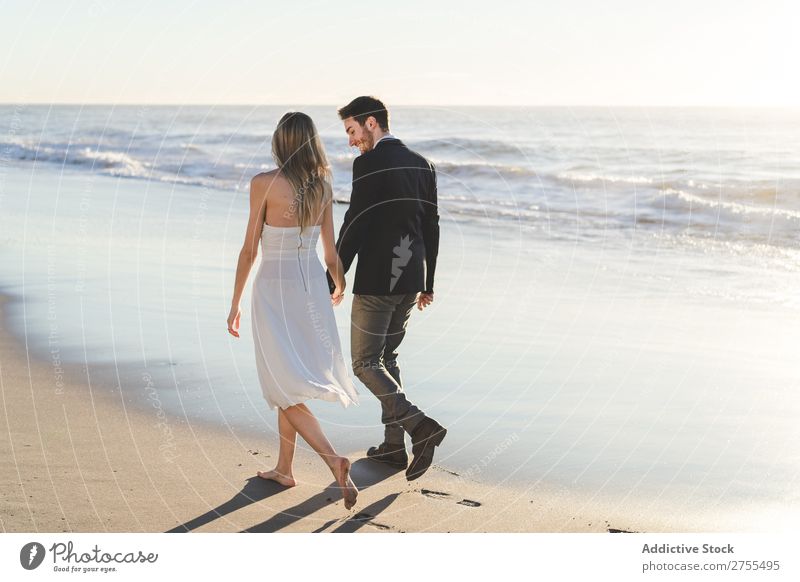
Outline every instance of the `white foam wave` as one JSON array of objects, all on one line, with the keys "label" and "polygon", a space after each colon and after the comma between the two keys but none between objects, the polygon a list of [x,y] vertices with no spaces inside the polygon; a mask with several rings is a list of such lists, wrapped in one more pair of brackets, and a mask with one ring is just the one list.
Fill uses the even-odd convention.
[{"label": "white foam wave", "polygon": [[75,160],[79,163],[86,161],[87,163],[91,162],[93,166],[108,170],[110,174],[120,176],[142,176],[147,175],[149,164],[146,162],[140,162],[124,152],[108,151],[102,151],[86,147],[77,153]]},{"label": "white foam wave", "polygon": [[111,150],[101,150],[89,147],[76,148],[66,144],[36,144],[30,141],[16,140],[6,145],[8,156],[20,160],[35,160],[41,162],[55,163],[89,167],[102,173],[118,176],[135,177],[142,177],[148,175],[151,164],[137,160],[132,156],[124,152]]},{"label": "white foam wave", "polygon": [[745,215],[753,215],[776,216],[789,219],[800,220],[800,212],[792,210],[772,207],[762,207],[749,205],[737,202],[710,199],[678,189],[668,188],[662,191],[662,195],[673,196],[690,205],[698,205],[710,208],[721,208],[734,214]]},{"label": "white foam wave", "polygon": [[653,178],[645,176],[634,176],[608,175],[593,173],[574,173],[566,172],[556,175],[559,180],[570,182],[589,183],[607,183],[638,184],[645,185],[652,184],[656,181]]}]

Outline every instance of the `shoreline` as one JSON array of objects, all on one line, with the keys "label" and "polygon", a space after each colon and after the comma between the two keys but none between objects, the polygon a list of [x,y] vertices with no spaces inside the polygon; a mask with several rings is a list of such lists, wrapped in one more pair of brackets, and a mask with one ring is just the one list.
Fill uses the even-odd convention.
[{"label": "shoreline", "polygon": [[[425,519],[385,520],[391,531],[768,531],[790,526],[791,498],[782,497],[791,479],[761,479],[755,465],[791,470],[783,455],[745,437],[759,424],[742,425],[729,413],[752,409],[750,386],[781,380],[780,369],[768,367],[782,352],[765,352],[760,336],[779,346],[791,346],[792,328],[783,312],[763,307],[757,314],[687,293],[678,282],[717,284],[704,274],[674,280],[684,263],[633,263],[631,256],[604,249],[585,255],[547,246],[533,248],[459,227],[442,250],[454,268],[444,274],[437,310],[415,317],[403,356],[413,363],[406,378],[429,412],[451,430],[428,475],[410,487],[401,475],[385,475],[380,484],[391,501],[375,511],[411,507],[426,507]],[[219,326],[220,300],[225,301],[228,280],[220,281],[240,240],[228,234],[228,225],[245,217],[229,193],[208,191],[198,200],[194,190],[150,184],[145,192],[120,179],[59,177],[59,205],[54,212],[45,198],[30,196],[51,187],[57,176],[41,170],[34,176],[8,171],[8,187],[43,203],[40,208],[10,207],[10,230],[4,254],[10,268],[0,288],[10,295],[2,307],[4,344],[2,367],[4,385],[26,385],[31,395],[6,405],[5,482],[14,493],[15,512],[29,512],[19,466],[32,467],[27,484],[48,478],[48,442],[38,443],[39,453],[14,464],[10,457],[35,445],[38,407],[61,423],[63,432],[93,427],[74,448],[55,449],[78,477],[88,459],[99,483],[120,489],[102,439],[128,443],[123,455],[159,478],[125,475],[157,501],[164,482],[167,504],[181,498],[177,492],[196,472],[215,480],[200,498],[206,512],[225,489],[234,495],[274,458],[275,424],[256,387],[250,346],[230,342]],[[356,479],[377,488],[364,452],[381,428],[373,411],[378,404],[367,397],[361,409],[313,408],[337,449],[354,461]],[[311,480],[298,473],[306,496],[332,483],[317,456],[305,450],[297,456]],[[34,490],[34,498],[58,506],[57,487]],[[484,269],[465,289],[464,257]],[[724,383],[729,414],[719,418],[716,385]],[[91,491],[85,486],[72,492],[92,515]],[[690,383],[669,372],[676,361],[694,372]],[[479,503],[452,525],[448,525],[461,501]],[[343,516],[316,505],[310,520],[324,514],[333,525]],[[132,511],[114,526],[125,532],[138,524]],[[699,436],[703,442],[675,442],[678,433]],[[528,301],[518,305],[513,290],[529,293]],[[315,531],[302,520],[290,531]],[[346,344],[348,330],[342,313],[340,331]],[[147,455],[139,452],[139,441],[147,441]],[[66,402],[78,420],[66,418]],[[105,418],[116,418],[118,426],[105,426]],[[772,396],[791,406],[781,391]],[[730,367],[733,347],[738,367]],[[116,506],[128,507],[124,494]],[[229,216],[214,223],[209,216]]]},{"label": "shoreline", "polygon": [[2,440],[2,527],[4,532],[158,532],[181,531],[226,532],[248,531],[435,532],[589,532],[644,531],[629,521],[592,509],[578,513],[571,509],[582,505],[563,492],[523,489],[470,482],[434,465],[421,480],[407,483],[402,472],[390,471],[357,455],[350,455],[354,479],[361,492],[354,510],[347,512],[332,478],[320,460],[299,440],[295,463],[298,486],[289,490],[256,477],[256,470],[269,469],[278,452],[275,442],[171,416],[155,406],[151,413],[125,404],[107,371],[67,364],[57,369],[49,362],[33,359],[6,328],[5,315],[10,298],[0,293],[0,388],[3,394],[2,432],[10,437]]}]

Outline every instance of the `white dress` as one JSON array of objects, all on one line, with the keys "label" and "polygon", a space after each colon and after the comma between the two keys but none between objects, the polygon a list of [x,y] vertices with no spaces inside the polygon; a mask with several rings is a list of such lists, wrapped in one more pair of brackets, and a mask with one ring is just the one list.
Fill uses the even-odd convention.
[{"label": "white dress", "polygon": [[337,402],[346,407],[352,403],[358,403],[358,396],[343,357],[326,275],[316,251],[320,230],[320,225],[308,226],[302,234],[300,227],[276,227],[264,223],[261,236],[262,260],[253,280],[251,315],[257,370],[263,395],[271,409],[288,407],[313,398]]}]

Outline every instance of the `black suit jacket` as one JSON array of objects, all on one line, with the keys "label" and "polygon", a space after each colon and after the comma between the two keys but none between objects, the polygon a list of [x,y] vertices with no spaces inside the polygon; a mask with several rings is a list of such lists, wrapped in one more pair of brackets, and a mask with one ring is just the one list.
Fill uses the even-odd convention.
[{"label": "black suit jacket", "polygon": [[349,208],[346,213],[337,243],[338,251],[346,273],[357,255],[358,261],[353,289],[353,294],[374,295],[403,294],[422,291],[433,292],[435,271],[439,245],[439,222],[435,168],[430,162],[404,145],[398,138],[384,138],[372,150],[355,158],[353,165],[353,185]]}]

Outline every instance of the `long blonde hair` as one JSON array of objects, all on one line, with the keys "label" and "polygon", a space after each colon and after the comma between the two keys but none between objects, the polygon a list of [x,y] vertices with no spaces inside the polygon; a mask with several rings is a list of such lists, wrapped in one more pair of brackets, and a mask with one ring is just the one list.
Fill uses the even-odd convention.
[{"label": "long blonde hair", "polygon": [[299,112],[288,112],[281,119],[272,137],[272,155],[281,173],[291,184],[295,196],[292,203],[290,212],[296,212],[301,230],[307,226],[316,224],[319,215],[332,193],[327,185],[331,179],[330,166],[321,140],[312,119],[306,114]]}]

